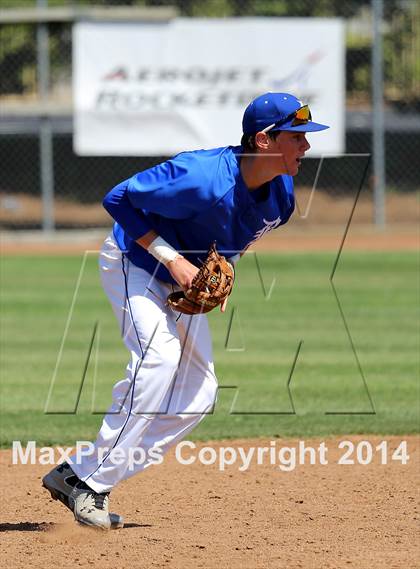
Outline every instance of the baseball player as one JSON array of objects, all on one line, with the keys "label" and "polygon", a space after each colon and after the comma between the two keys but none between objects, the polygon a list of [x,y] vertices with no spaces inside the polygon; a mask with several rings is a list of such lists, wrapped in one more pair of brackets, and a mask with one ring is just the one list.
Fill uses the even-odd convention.
[{"label": "baseball player", "polygon": [[[167,305],[166,298],[175,290],[188,290],[211,244],[216,241],[218,250],[234,265],[241,253],[258,238],[288,221],[295,207],[293,181],[305,153],[310,147],[305,133],[324,130],[328,126],[313,122],[309,108],[291,94],[269,92],[250,102],[244,113],[242,145],[180,153],[168,161],[135,175],[116,186],[105,197],[103,205],[115,220],[113,231],[105,240],[99,260],[102,283],[118,321],[123,340],[130,354],[125,376],[114,385],[112,405],[105,416],[94,446],[96,451],[77,463],[59,465],[43,478],[43,484],[55,499],[59,499],[73,512],[77,522],[104,529],[122,527],[122,517],[108,512],[109,493],[118,483],[156,463],[168,449],[182,439],[214,408],[217,391],[210,334],[206,316],[202,313],[192,316],[176,312]],[[133,460],[134,452],[141,456],[141,460]],[[225,299],[220,310],[227,309]]]}]

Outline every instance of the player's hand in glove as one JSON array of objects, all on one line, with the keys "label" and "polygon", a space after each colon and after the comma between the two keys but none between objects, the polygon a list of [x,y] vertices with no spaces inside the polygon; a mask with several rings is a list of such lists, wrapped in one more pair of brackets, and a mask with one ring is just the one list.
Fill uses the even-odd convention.
[{"label": "player's hand in glove", "polygon": [[[218,253],[214,243],[209,251],[207,258],[191,280],[189,288],[176,292],[172,293],[168,296],[167,303],[174,311],[192,315],[208,312],[220,304],[222,313],[226,307],[227,299],[233,288],[234,276],[234,270],[232,265],[222,256]],[[176,259],[168,264],[168,268],[174,278],[182,286],[184,285],[178,280],[174,273],[176,264],[182,262]],[[193,267],[195,266],[189,263]]]}]

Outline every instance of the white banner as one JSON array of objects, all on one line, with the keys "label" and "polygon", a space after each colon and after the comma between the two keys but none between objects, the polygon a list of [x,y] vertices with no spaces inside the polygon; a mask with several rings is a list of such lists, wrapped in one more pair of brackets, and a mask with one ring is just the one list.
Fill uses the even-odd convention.
[{"label": "white banner", "polygon": [[253,98],[267,91],[291,92],[310,105],[314,120],[332,126],[329,130],[308,136],[314,147],[309,154],[314,155],[344,152],[345,77],[344,24],[339,19],[269,18],[239,18],[235,19],[177,19],[167,23],[79,23],[74,26],[73,57],[75,152],[82,155],[160,155],[171,155],[179,151],[239,144],[242,133],[241,123],[244,109]]}]

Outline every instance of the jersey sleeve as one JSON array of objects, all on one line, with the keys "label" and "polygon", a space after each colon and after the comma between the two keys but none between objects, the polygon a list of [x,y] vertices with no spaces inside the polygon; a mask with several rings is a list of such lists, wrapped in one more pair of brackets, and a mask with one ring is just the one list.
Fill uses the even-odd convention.
[{"label": "jersey sleeve", "polygon": [[139,173],[116,187],[108,193],[103,202],[105,208],[131,238],[136,240],[152,229],[147,217],[148,212],[172,219],[188,219],[210,206],[214,198],[209,176],[194,153],[183,153],[163,163]]}]

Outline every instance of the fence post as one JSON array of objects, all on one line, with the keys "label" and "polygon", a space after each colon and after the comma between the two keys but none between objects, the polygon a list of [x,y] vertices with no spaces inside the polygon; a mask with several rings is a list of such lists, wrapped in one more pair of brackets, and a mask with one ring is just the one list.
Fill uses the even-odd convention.
[{"label": "fence post", "polygon": [[[39,144],[40,172],[40,183],[42,198],[42,227],[44,232],[48,233],[54,230],[54,187],[53,164],[53,150],[51,120],[47,112],[40,117]],[[49,100],[50,77],[49,52],[49,42],[48,25],[42,21],[37,24],[37,60],[38,94],[43,107],[47,105]],[[48,4],[48,0],[37,0],[37,8],[45,8]]]},{"label": "fence post", "polygon": [[373,170],[374,192],[374,223],[380,229],[384,229],[385,225],[385,190],[386,186],[385,173],[385,154],[384,109],[383,74],[383,49],[382,36],[383,14],[383,0],[372,0],[373,28],[372,63],[372,77],[373,139]]}]

